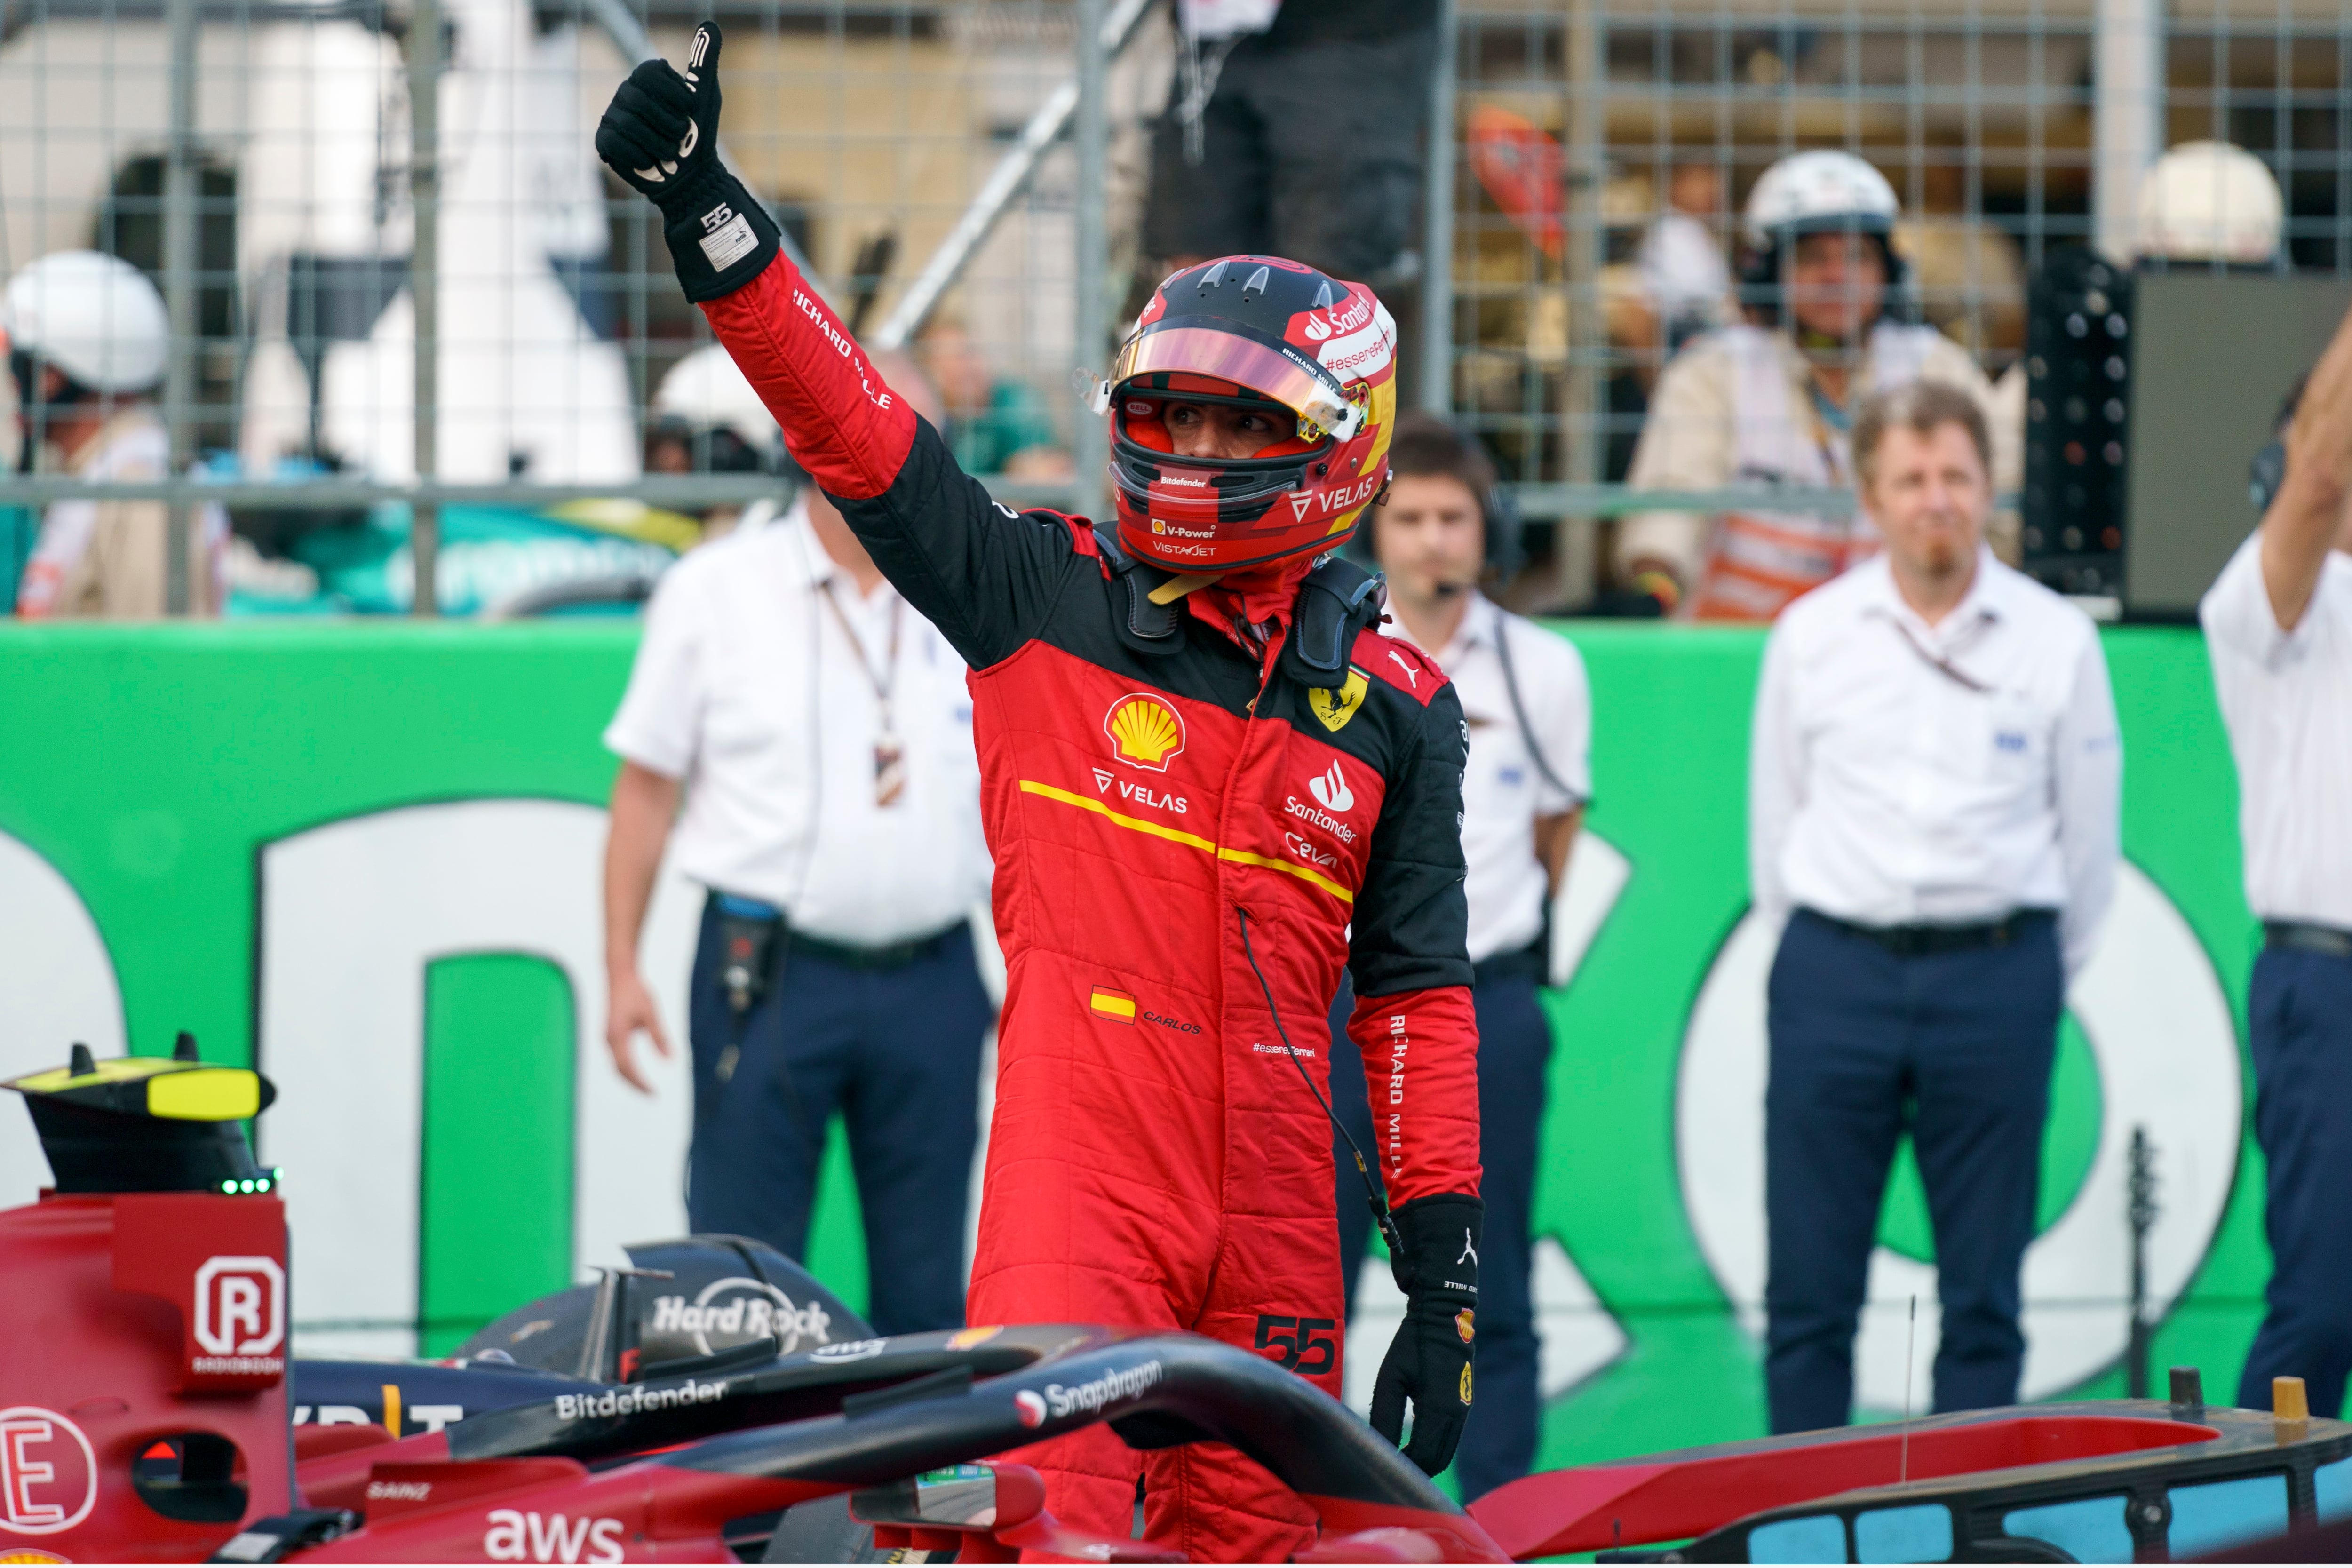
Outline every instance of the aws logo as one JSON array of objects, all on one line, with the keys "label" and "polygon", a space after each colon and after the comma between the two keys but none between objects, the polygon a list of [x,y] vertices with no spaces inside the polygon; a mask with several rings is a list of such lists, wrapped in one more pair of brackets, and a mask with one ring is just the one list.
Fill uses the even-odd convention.
[{"label": "aws logo", "polygon": [[1182,720],[1171,706],[1147,694],[1132,693],[1117,700],[1107,711],[1102,724],[1118,759],[1136,766],[1163,772],[1186,746]]}]

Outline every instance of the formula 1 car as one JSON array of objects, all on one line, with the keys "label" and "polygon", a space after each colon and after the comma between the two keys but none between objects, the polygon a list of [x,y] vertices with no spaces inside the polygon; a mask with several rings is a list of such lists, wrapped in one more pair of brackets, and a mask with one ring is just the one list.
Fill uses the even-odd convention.
[{"label": "formula 1 car", "polygon": [[[1002,1455],[1099,1421],[1137,1448],[1227,1442],[1261,1462],[1322,1521],[1306,1562],[1496,1562],[1577,1552],[1675,1561],[2146,1561],[2190,1555],[2352,1515],[2352,1425],[2301,1415],[2206,1408],[2189,1377],[2170,1399],[2031,1406],[1696,1449],[1530,1477],[1461,1510],[1351,1412],[1266,1359],[1192,1335],[1033,1324],[784,1347],[771,1312],[768,1336],[620,1365],[626,1292],[608,1279],[590,1293],[568,1369],[468,1357],[436,1373],[503,1381],[529,1396],[404,1436],[375,1422],[292,1426],[289,1399],[287,1234],[274,1173],[257,1168],[239,1127],[272,1098],[259,1075],[177,1057],[95,1062],[79,1047],[71,1066],[18,1080],[58,1182],[36,1204],[1,1214],[0,1379],[0,1554],[7,1561],[442,1562],[863,1561],[915,1552],[994,1563],[1023,1553],[1090,1563],[1177,1561],[1152,1541],[1093,1536],[1055,1521],[1036,1473]],[[509,1315],[488,1338],[541,1319]]]}]

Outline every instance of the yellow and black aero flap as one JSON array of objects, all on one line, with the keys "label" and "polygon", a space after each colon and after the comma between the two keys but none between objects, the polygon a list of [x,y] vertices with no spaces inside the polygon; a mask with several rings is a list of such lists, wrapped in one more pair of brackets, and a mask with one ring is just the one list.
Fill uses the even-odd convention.
[{"label": "yellow and black aero flap", "polygon": [[205,1191],[242,1194],[271,1191],[276,1178],[255,1163],[242,1126],[268,1108],[276,1097],[274,1087],[257,1070],[203,1063],[190,1037],[183,1033],[171,1057],[129,1057],[96,1062],[86,1046],[74,1045],[69,1065],[0,1082],[0,1087],[23,1094],[60,1193]]},{"label": "yellow and black aero flap", "polygon": [[54,1068],[0,1083],[5,1088],[96,1110],[191,1121],[239,1121],[254,1118],[274,1100],[274,1088],[252,1069],[176,1061],[171,1058],[131,1057],[94,1063],[79,1072],[71,1067]]}]

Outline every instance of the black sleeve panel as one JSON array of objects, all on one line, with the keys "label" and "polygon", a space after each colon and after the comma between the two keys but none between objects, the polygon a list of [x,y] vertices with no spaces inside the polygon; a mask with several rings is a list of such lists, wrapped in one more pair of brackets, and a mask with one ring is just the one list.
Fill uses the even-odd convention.
[{"label": "black sleeve panel", "polygon": [[1417,714],[1420,732],[1401,737],[1399,766],[1391,778],[1371,840],[1367,875],[1354,907],[1349,966],[1357,994],[1370,997],[1419,989],[1469,984],[1474,975],[1466,952],[1465,865],[1461,838],[1466,736],[1459,700],[1450,681]]},{"label": "black sleeve panel", "polygon": [[1088,527],[1047,511],[1015,513],[995,502],[980,482],[962,471],[939,433],[919,415],[913,442],[897,476],[881,494],[863,500],[827,496],[872,555],[877,564],[913,607],[935,625],[970,666],[980,670],[1004,659],[1038,633],[1059,595],[1075,577],[1097,571]]}]

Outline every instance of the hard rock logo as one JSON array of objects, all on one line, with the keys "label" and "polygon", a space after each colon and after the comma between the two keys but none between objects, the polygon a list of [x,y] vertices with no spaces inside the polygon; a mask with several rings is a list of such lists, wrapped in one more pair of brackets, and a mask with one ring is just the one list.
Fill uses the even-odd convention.
[{"label": "hard rock logo", "polygon": [[1138,693],[1120,698],[1105,714],[1104,728],[1118,760],[1140,767],[1165,773],[1171,763],[1185,747],[1182,721],[1172,708],[1153,697]]}]

